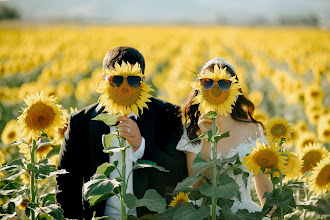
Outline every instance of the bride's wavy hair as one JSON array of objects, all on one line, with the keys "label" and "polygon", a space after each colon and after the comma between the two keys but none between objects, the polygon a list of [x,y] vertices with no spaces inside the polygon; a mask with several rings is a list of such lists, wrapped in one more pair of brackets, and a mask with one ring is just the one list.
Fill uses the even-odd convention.
[{"label": "bride's wavy hair", "polygon": [[[198,137],[197,132],[199,129],[198,124],[198,120],[200,116],[199,108],[199,104],[192,104],[193,98],[198,95],[199,91],[194,89],[192,90],[184,102],[181,107],[185,120],[184,124],[187,126],[187,132],[189,139],[193,139]],[[230,114],[232,118],[238,121],[249,122],[260,123],[263,127],[263,124],[253,118],[253,115],[255,107],[253,103],[245,96],[244,97],[243,93],[240,87],[239,90],[242,95],[239,95],[235,104],[233,107],[232,113]],[[223,69],[227,67],[226,71],[233,77],[238,81],[239,81],[235,71],[229,65],[225,64],[212,64],[205,68],[204,71],[207,69],[209,70],[213,70],[214,65],[218,65],[218,67]]]}]

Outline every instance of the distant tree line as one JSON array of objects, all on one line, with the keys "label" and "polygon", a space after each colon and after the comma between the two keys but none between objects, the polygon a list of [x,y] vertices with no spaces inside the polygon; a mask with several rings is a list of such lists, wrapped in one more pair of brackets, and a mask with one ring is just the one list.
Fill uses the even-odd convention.
[{"label": "distant tree line", "polygon": [[0,5],[0,20],[15,19],[19,19],[21,16],[20,12],[16,9],[12,7],[7,6],[7,5],[3,3],[1,4]]}]

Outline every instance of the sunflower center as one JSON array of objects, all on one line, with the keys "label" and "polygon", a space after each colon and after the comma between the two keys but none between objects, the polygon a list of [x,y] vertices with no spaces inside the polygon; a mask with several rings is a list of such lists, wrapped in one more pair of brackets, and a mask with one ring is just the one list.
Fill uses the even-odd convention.
[{"label": "sunflower center", "polygon": [[321,94],[317,91],[313,91],[311,94],[311,96],[316,98],[317,97]]},{"label": "sunflower center", "polygon": [[319,151],[312,150],[307,153],[307,155],[306,153],[302,159],[303,162],[302,173],[304,173],[311,170],[312,168],[312,167],[316,166],[317,162],[319,162],[322,158],[322,156],[320,152]]},{"label": "sunflower center", "polygon": [[36,103],[28,110],[26,120],[28,128],[29,126],[31,129],[40,130],[41,130],[50,126],[53,122],[55,118],[55,115],[53,109],[49,106],[46,105],[42,103]]},{"label": "sunflower center", "polygon": [[310,144],[314,143],[314,141],[310,139],[307,139],[303,141],[301,145],[303,147],[304,147]]},{"label": "sunflower center", "polygon": [[140,96],[141,92],[141,87],[130,87],[127,81],[127,79],[124,79],[124,80],[120,87],[109,87],[109,97],[117,104],[121,106],[130,106],[136,103]]},{"label": "sunflower center", "polygon": [[256,161],[260,167],[265,168],[269,168],[271,169],[276,167],[277,163],[277,157],[273,152],[265,150],[266,151],[261,151],[257,154],[256,155]]},{"label": "sunflower center", "polygon": [[274,125],[271,129],[271,132],[273,136],[281,138],[279,137],[281,137],[285,136],[287,131],[287,127],[282,124],[278,124]]},{"label": "sunflower center", "polygon": [[316,180],[317,184],[317,185],[321,186],[325,186],[329,184],[330,182],[330,165],[325,165],[327,166],[323,167],[318,175]]},{"label": "sunflower center", "polygon": [[323,136],[327,137],[330,136],[330,131],[328,130],[327,130],[323,132]]},{"label": "sunflower center", "polygon": [[16,136],[16,132],[11,132],[8,134],[8,138],[12,139],[13,138]]},{"label": "sunflower center", "polygon": [[227,99],[229,95],[229,89],[228,91],[224,91],[219,88],[217,87],[219,86],[213,86],[211,89],[207,90],[203,90],[203,95],[206,101],[210,103],[215,105],[219,105],[225,102]]}]

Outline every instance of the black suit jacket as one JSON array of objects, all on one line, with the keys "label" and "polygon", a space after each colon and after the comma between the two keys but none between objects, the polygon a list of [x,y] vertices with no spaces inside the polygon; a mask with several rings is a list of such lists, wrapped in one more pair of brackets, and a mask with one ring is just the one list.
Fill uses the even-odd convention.
[{"label": "black suit jacket", "polygon": [[[102,139],[102,135],[110,133],[110,128],[101,121],[90,120],[101,113],[103,108],[97,112],[97,108],[98,102],[70,115],[68,127],[65,133],[63,143],[60,151],[58,163],[58,169],[65,169],[70,173],[57,176],[57,190],[56,197],[64,212],[65,218],[86,219],[91,219],[95,210],[98,216],[103,216],[106,204],[105,200],[90,208],[88,202],[82,200],[82,187],[83,183],[89,181],[90,177],[96,172],[98,166],[109,161],[109,154],[103,153]],[[182,130],[182,126],[181,119],[178,115],[178,107],[164,101],[155,98],[151,98],[151,102],[147,103],[149,109],[143,108],[143,114],[136,120],[142,136],[145,140],[145,151],[142,160],[151,160],[170,171],[169,173],[162,172],[152,168],[137,169],[133,173],[133,187],[134,193],[137,198],[142,198],[147,189],[156,189],[169,203],[172,198],[172,193],[177,183],[183,180],[187,175],[186,158],[184,153],[176,150],[176,146],[181,136]],[[145,208],[137,208],[137,213],[138,217],[151,212]]]}]

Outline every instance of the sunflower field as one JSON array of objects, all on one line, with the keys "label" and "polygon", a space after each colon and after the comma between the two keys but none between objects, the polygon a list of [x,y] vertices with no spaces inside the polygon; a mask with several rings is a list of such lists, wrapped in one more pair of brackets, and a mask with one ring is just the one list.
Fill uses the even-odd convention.
[{"label": "sunflower field", "polygon": [[[297,210],[301,219],[324,219],[330,216],[327,208],[330,203],[330,167],[329,163],[330,135],[330,31],[311,28],[281,27],[180,26],[107,26],[85,25],[29,25],[1,23],[0,28],[0,130],[1,137],[0,148],[0,167],[20,158],[32,160],[24,143],[10,144],[19,140],[22,135],[30,132],[22,125],[24,119],[22,108],[26,107],[26,103],[33,103],[37,96],[47,102],[57,105],[52,105],[63,117],[57,119],[59,125],[71,113],[97,101],[100,95],[96,91],[96,83],[102,78],[102,62],[105,55],[109,50],[118,46],[130,46],[136,48],[143,54],[146,61],[145,75],[147,84],[155,90],[152,95],[180,106],[191,91],[191,85],[203,65],[209,60],[218,56],[226,58],[235,67],[243,92],[255,105],[254,118],[265,125],[274,117],[285,118],[290,126],[290,135],[283,147],[295,153],[301,162],[301,169],[296,172],[305,183],[304,188],[297,190],[296,203],[302,205],[314,205],[313,208]],[[56,166],[59,149],[63,134],[55,129],[48,131],[56,137],[51,144],[37,142],[36,160],[41,162],[45,158],[49,158],[51,164]],[[24,217],[28,199],[20,196],[16,203],[20,203],[15,212]],[[43,190],[51,196],[54,189],[54,179],[52,175],[49,179],[41,180],[38,184],[49,183]],[[25,171],[11,177],[22,184],[30,185],[30,179]],[[10,195],[0,195],[0,205],[6,204]],[[0,188],[4,188],[8,182],[1,179]],[[8,175],[7,171],[0,171],[0,177]],[[53,95],[58,99],[46,98]],[[322,198],[322,203],[317,202]]]}]

